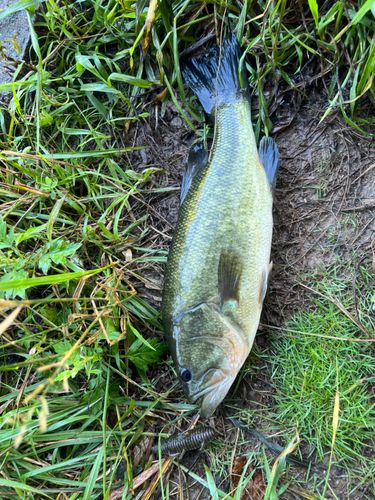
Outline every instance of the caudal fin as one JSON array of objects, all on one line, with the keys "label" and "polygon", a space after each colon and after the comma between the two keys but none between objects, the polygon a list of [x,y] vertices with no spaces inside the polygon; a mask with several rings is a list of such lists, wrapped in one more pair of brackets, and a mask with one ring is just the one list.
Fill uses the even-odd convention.
[{"label": "caudal fin", "polygon": [[247,88],[245,74],[239,75],[239,63],[241,52],[237,41],[234,35],[225,39],[222,46],[215,46],[208,50],[206,54],[182,63],[182,72],[184,80],[197,96],[203,107],[206,113],[211,114],[216,106],[234,101],[238,96],[241,90]]}]

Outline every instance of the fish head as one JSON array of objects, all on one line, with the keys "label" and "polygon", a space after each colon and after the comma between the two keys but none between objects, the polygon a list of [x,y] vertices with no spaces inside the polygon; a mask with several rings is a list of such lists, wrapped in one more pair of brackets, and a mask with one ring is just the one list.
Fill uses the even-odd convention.
[{"label": "fish head", "polygon": [[174,325],[173,331],[174,343],[174,357],[177,370],[186,394],[191,401],[199,403],[201,416],[206,418],[212,415],[227,394],[250,350],[245,337],[239,327],[235,324],[214,305],[202,304],[187,311]]}]

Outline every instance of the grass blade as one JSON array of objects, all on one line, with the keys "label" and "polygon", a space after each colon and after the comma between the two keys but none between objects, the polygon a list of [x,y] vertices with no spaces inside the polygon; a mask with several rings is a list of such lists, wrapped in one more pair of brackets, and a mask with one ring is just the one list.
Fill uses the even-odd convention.
[{"label": "grass blade", "polygon": [[64,283],[73,280],[80,279],[84,277],[90,277],[101,272],[108,268],[104,267],[87,271],[82,271],[67,273],[63,273],[55,275],[41,276],[43,277],[28,278],[10,281],[0,281],[0,291],[7,291],[8,289],[12,289],[27,288],[44,285],[51,285]]}]

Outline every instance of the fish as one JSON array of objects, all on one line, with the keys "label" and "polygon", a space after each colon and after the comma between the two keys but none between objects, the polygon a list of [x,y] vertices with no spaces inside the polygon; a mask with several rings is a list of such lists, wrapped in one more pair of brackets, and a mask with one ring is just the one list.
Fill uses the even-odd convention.
[{"label": "fish", "polygon": [[240,70],[241,49],[234,35],[207,50],[205,54],[189,59],[182,67],[182,75],[186,84],[196,95],[206,114],[214,121],[212,148],[208,152],[202,143],[194,144],[191,149],[182,183],[177,224],[172,239],[165,272],[162,302],[162,314],[166,336],[177,373],[188,399],[199,406],[201,418],[209,418],[224,399],[251,350],[258,327],[271,269],[270,257],[273,226],[273,193],[279,162],[279,152],[276,144],[271,137],[262,137],[258,149],[252,125],[249,92],[244,69]]}]

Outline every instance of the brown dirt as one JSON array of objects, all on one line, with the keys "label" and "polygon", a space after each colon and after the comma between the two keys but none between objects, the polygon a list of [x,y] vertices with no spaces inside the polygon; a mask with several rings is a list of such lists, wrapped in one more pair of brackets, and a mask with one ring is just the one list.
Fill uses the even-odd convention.
[{"label": "brown dirt", "polygon": [[275,266],[267,301],[267,310],[270,315],[270,304],[274,312],[276,309],[283,319],[302,306],[301,289],[298,285],[302,274],[321,270],[334,263],[352,260],[354,256],[360,259],[371,258],[371,243],[375,228],[374,210],[375,202],[373,187],[375,183],[375,151],[370,142],[358,136],[336,119],[320,124],[317,118],[323,115],[324,108],[316,104],[313,96],[312,104],[308,103],[301,109],[298,119],[289,127],[276,137],[280,149],[282,161],[278,184],[275,195],[275,228],[273,250]]},{"label": "brown dirt", "polygon": [[[274,122],[275,130],[279,130],[275,137],[280,149],[281,163],[275,195],[274,210],[273,271],[257,342],[259,349],[268,349],[270,327],[280,327],[291,315],[308,304],[309,294],[300,284],[304,275],[339,262],[355,260],[370,264],[374,250],[375,219],[374,214],[375,152],[370,142],[349,129],[336,116],[319,125],[326,100],[314,95],[297,110],[288,111],[294,117],[288,126],[284,127],[289,104],[285,104],[275,111]],[[179,188],[193,134],[184,124],[173,105],[169,104],[161,110],[155,108],[149,120],[139,125],[133,131],[135,144],[148,147],[131,158],[131,163],[141,169],[152,166],[161,170],[154,176],[155,189],[147,190],[144,194],[149,216],[147,220],[148,231],[147,244],[150,248],[167,250],[177,217]],[[269,368],[262,368],[244,378],[233,393],[230,405],[272,409],[273,399]],[[160,308],[163,269],[162,265],[144,265],[139,292]],[[184,499],[202,499],[210,497],[180,469],[174,468],[170,477],[171,499],[181,494]],[[333,467],[330,484],[339,499],[349,498],[349,484],[344,472]],[[211,423],[225,435],[226,446],[235,446],[237,432],[219,411]],[[325,477],[325,468],[319,468],[308,475],[306,471],[297,469],[294,478],[304,481],[314,489],[314,484]],[[181,462],[204,477],[202,463],[207,462],[205,452],[198,455],[187,454]],[[283,498],[302,498],[304,494],[293,484]],[[361,487],[351,495],[351,499],[372,497]],[[259,440],[251,437],[247,443],[247,450],[259,448]],[[162,376],[164,391],[168,377]],[[175,392],[175,398],[183,397],[180,392]],[[230,484],[221,484],[222,489],[228,488]],[[329,492],[326,498],[333,498]]]}]

